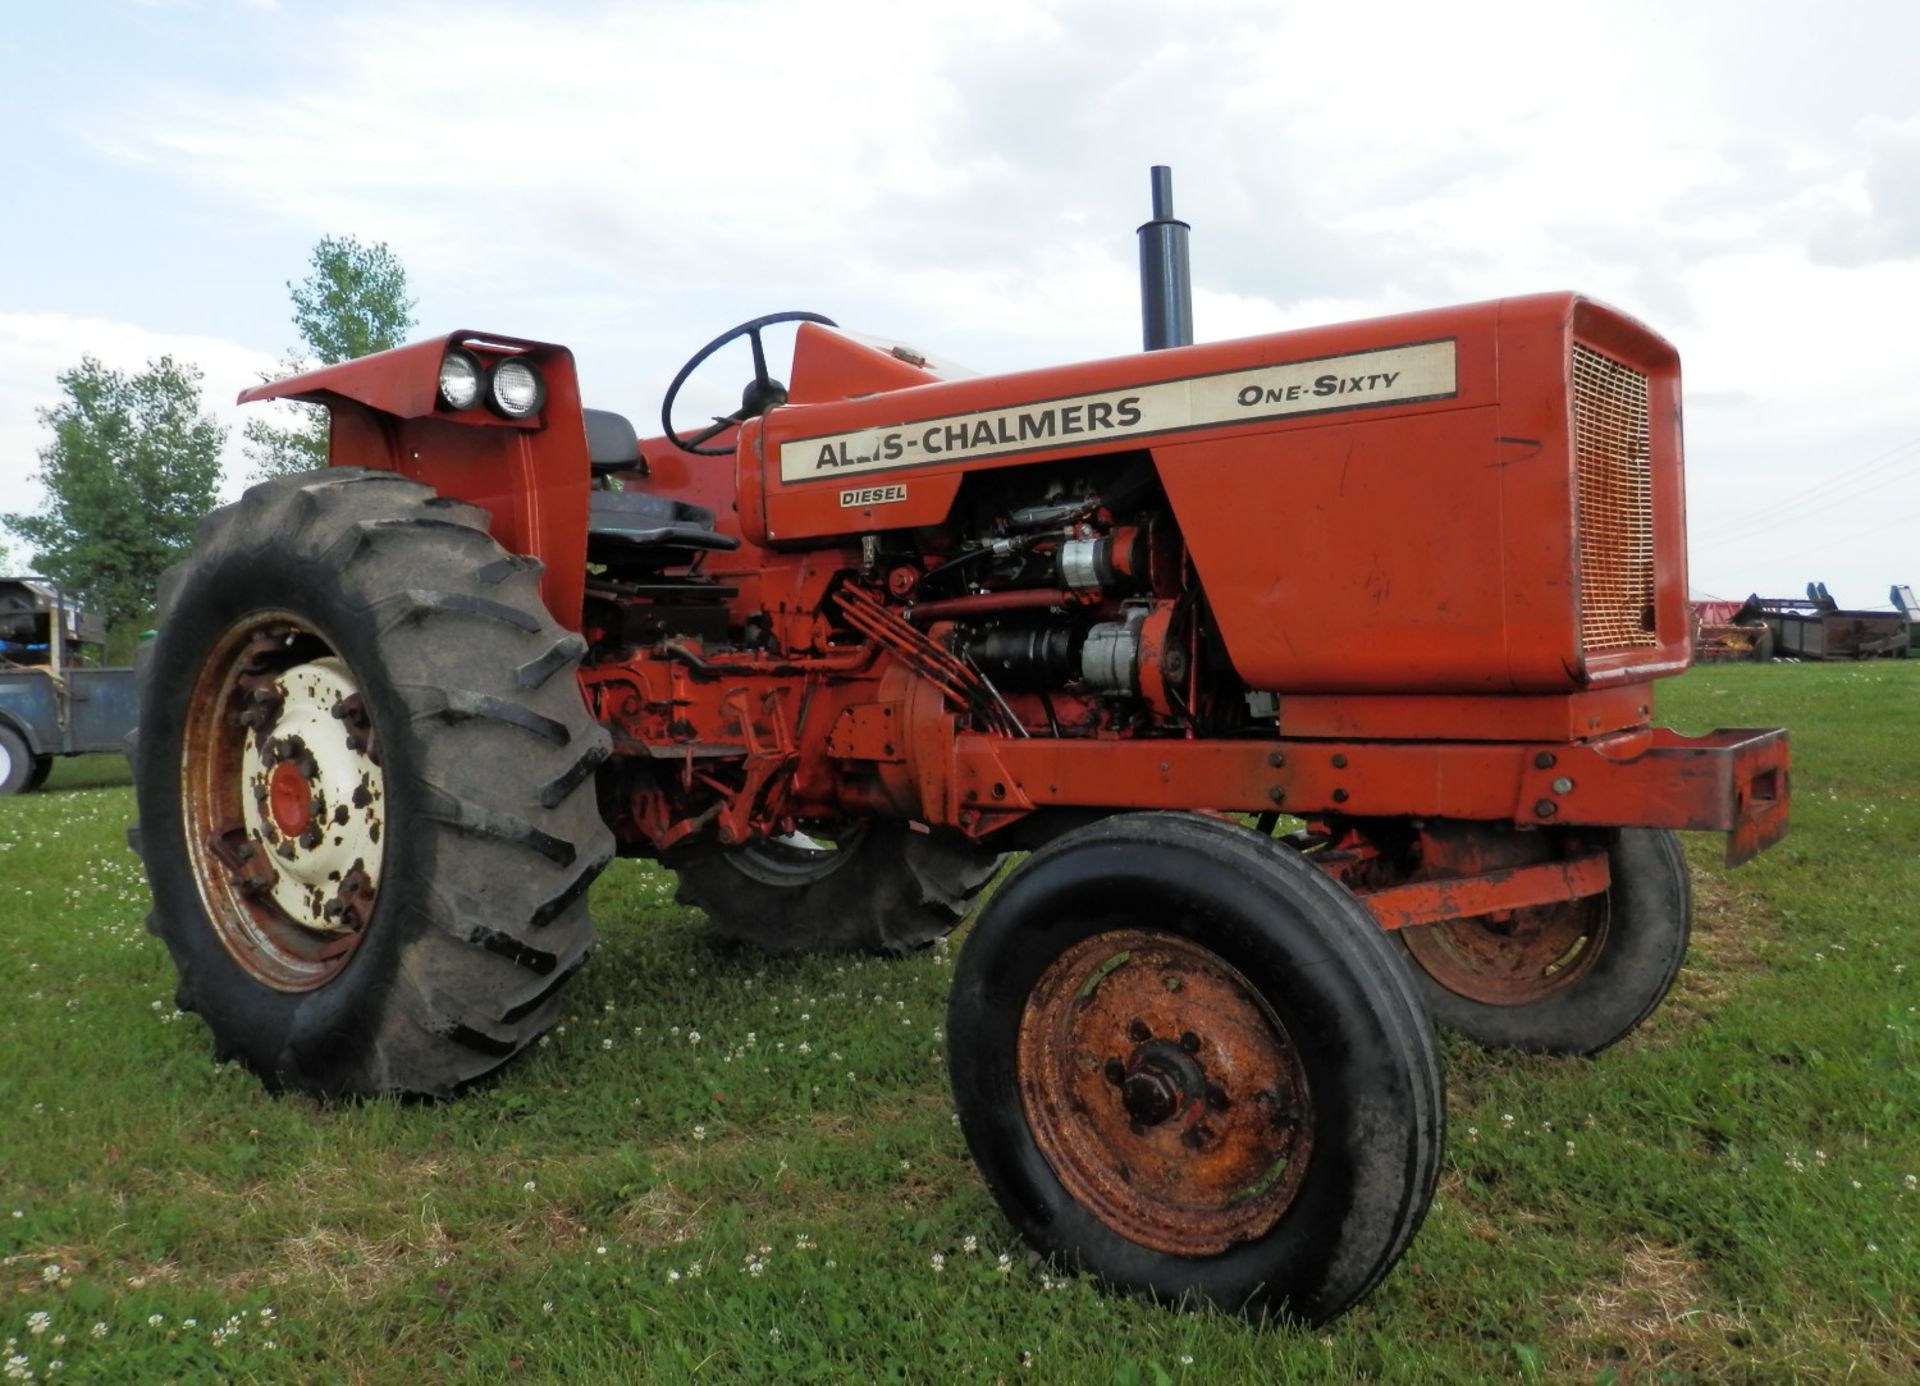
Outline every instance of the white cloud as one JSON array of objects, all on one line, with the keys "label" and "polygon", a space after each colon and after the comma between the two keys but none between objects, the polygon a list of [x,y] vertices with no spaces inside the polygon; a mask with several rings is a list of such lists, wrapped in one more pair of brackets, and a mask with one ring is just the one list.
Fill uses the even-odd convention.
[{"label": "white cloud", "polygon": [[[458,324],[568,341],[591,397],[644,419],[679,360],[728,322],[776,307],[812,307],[992,370],[1112,355],[1138,342],[1131,227],[1143,218],[1147,163],[1175,164],[1181,212],[1193,221],[1199,334],[1214,338],[1551,288],[1581,288],[1645,318],[1680,344],[1699,403],[1688,414],[1697,581],[1709,588],[1786,585],[1823,575],[1852,600],[1874,600],[1911,547],[1894,528],[1736,543],[1733,520],[1920,431],[1920,394],[1906,384],[1915,358],[1889,305],[1914,301],[1920,259],[1909,54],[1920,44],[1920,8],[1896,1],[1818,13],[1782,4],[1294,6],[1109,0],[534,6],[473,0],[461,6],[383,1],[332,5],[323,25],[291,11],[256,16],[266,82],[228,83],[209,72],[152,74],[77,118],[99,157],[176,183],[201,206],[312,235],[342,231],[390,241],[414,273],[426,332]],[[1876,515],[1920,507],[1914,479],[1893,469]],[[735,381],[703,381],[688,405],[721,408]]]},{"label": "white cloud", "polygon": [[[33,478],[39,467],[37,452],[51,440],[35,411],[58,404],[63,397],[56,378],[90,354],[111,368],[135,372],[164,354],[196,365],[203,371],[202,396],[205,407],[231,429],[225,455],[228,495],[236,494],[246,468],[239,452],[240,412],[233,402],[236,394],[274,365],[272,356],[217,338],[159,331],[128,322],[50,313],[0,313],[0,512],[36,511],[44,501],[44,492]],[[27,557],[16,543],[16,558]]]}]

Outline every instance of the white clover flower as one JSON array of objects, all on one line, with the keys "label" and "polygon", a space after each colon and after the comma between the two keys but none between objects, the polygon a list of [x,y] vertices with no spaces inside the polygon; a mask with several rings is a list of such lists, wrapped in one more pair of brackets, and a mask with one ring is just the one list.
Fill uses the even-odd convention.
[{"label": "white clover flower", "polygon": [[158,1313],[154,1313],[148,1317],[147,1322],[150,1327],[159,1327],[164,1321],[164,1315]]},{"label": "white clover flower", "polygon": [[963,1238],[962,1247],[963,1252],[970,1254],[976,1253],[978,1246],[977,1236],[969,1234]]},{"label": "white clover flower", "polygon": [[29,1333],[36,1336],[43,1335],[51,1325],[51,1315],[45,1311],[36,1311],[28,1315],[27,1326]]},{"label": "white clover flower", "polygon": [[542,1312],[546,1314],[552,1314],[554,1311],[554,1305],[553,1301],[549,1300],[542,1303]]},{"label": "white clover flower", "polygon": [[667,1273],[666,1279],[670,1283],[676,1282],[682,1279],[682,1274],[678,1270],[670,1269]]},{"label": "white clover flower", "polygon": [[57,1264],[47,1264],[41,1271],[42,1282],[51,1283],[58,1280],[61,1274],[61,1267]]},{"label": "white clover flower", "polygon": [[596,1255],[605,1256],[608,1252],[608,1248],[605,1244],[596,1246]]},{"label": "white clover flower", "polygon": [[707,1128],[702,1124],[696,1124],[692,1129],[693,1138],[697,1141],[704,1141],[707,1133]]},{"label": "white clover flower", "polygon": [[782,1338],[781,1330],[777,1327],[772,1327],[769,1331],[769,1335],[770,1339],[777,1342]]},{"label": "white clover flower", "polygon": [[532,1179],[528,1179],[522,1185],[523,1191],[530,1192],[536,1191],[537,1187],[537,1182]]},{"label": "white clover flower", "polygon": [[100,1339],[106,1337],[110,1331],[109,1326],[105,1321],[95,1322],[90,1331],[90,1336],[96,1339]]},{"label": "white clover flower", "polygon": [[946,1262],[944,1254],[935,1251],[930,1258],[931,1269],[937,1274],[944,1273]]},{"label": "white clover flower", "polygon": [[604,1038],[601,1042],[601,1047],[605,1050],[611,1050],[615,1044],[611,1038]]}]

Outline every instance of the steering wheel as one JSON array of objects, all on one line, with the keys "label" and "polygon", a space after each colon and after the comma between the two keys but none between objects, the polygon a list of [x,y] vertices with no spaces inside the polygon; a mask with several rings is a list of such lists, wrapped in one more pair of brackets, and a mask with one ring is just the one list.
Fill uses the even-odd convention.
[{"label": "steering wheel", "polygon": [[[684,365],[668,387],[662,405],[661,420],[665,437],[681,450],[700,456],[723,456],[731,454],[732,448],[704,446],[712,439],[733,426],[786,402],[786,385],[770,376],[761,337],[762,328],[785,322],[811,322],[837,328],[835,321],[813,312],[789,311],[765,315],[735,326],[706,345]],[[751,342],[755,375],[743,390],[741,407],[730,415],[715,417],[712,425],[689,437],[678,434],[672,423],[672,407],[683,385],[697,368],[722,347],[744,334]]]}]

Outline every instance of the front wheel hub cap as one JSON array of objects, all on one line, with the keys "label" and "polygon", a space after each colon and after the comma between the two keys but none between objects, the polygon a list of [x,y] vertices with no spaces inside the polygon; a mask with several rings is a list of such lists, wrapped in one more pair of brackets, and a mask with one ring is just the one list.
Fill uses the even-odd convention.
[{"label": "front wheel hub cap", "polygon": [[360,694],[344,662],[329,656],[293,666],[278,675],[285,698],[265,735],[248,736],[242,757],[242,804],[248,836],[269,857],[273,870],[270,898],[290,920],[305,928],[332,933],[356,931],[366,923],[354,901],[372,896],[379,886],[384,805],[379,770],[365,754],[365,739],[358,733]]},{"label": "front wheel hub cap", "polygon": [[1151,1249],[1185,1257],[1214,1255],[1271,1231],[1293,1203],[1312,1155],[1313,1111],[1302,1057],[1280,1016],[1256,987],[1227,960],[1196,941],[1156,930],[1123,929],[1092,936],[1067,949],[1041,975],[1028,997],[1017,1040],[1018,1092],[1036,1145],[1067,1193],[1113,1231]]}]

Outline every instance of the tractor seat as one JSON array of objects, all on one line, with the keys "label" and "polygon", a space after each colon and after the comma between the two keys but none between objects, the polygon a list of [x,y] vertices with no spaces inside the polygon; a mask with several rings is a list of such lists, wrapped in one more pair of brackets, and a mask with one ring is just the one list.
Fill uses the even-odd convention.
[{"label": "tractor seat", "polygon": [[595,491],[591,493],[588,534],[590,557],[631,561],[658,558],[657,567],[688,560],[688,551],[730,552],[739,548],[740,540],[715,531],[713,513],[706,508],[638,491]]},{"label": "tractor seat", "polygon": [[609,411],[593,409],[583,409],[590,465],[593,474],[598,475],[637,467],[640,459],[638,436],[631,422],[622,415]]},{"label": "tractor seat", "polygon": [[[656,568],[687,563],[698,552],[724,552],[739,549],[739,540],[716,532],[714,513],[707,508],[637,490],[591,491],[588,532],[590,560],[603,563]],[[584,413],[591,468],[596,476],[637,467],[640,456],[637,434],[627,418],[609,411],[586,409]]]}]

